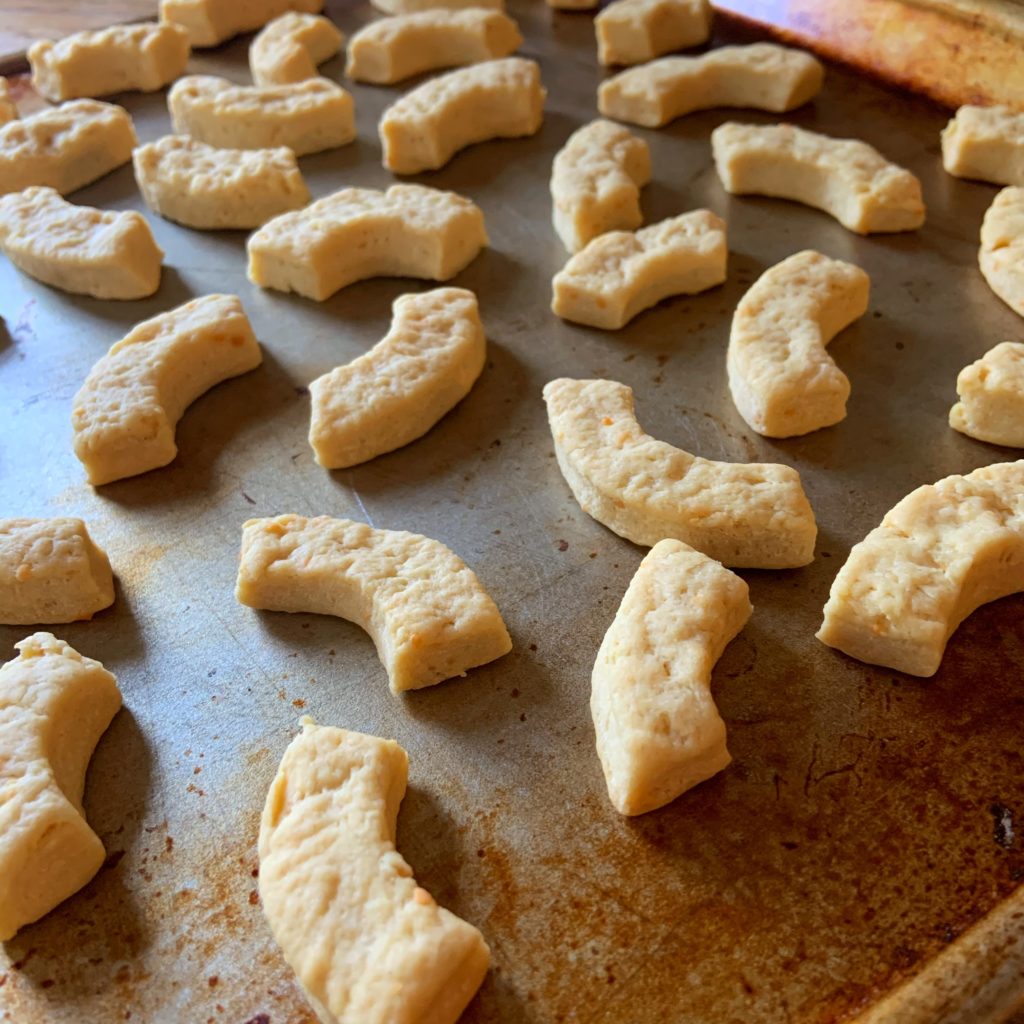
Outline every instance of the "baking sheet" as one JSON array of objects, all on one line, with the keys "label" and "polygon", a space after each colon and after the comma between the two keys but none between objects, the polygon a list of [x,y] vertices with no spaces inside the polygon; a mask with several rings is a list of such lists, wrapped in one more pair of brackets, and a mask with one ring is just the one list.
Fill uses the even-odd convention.
[{"label": "baking sheet", "polygon": [[[1007,828],[1023,810],[1020,598],[980,609],[954,636],[939,675],[925,682],[856,663],[813,639],[829,584],[849,550],[912,487],[1015,455],[961,436],[945,425],[957,371],[997,342],[1021,337],[1021,321],[992,295],[976,269],[977,229],[995,188],[950,179],[940,167],[938,136],[947,112],[831,68],[823,95],[787,121],[866,140],[921,177],[930,211],[923,231],[861,239],[815,211],[775,200],[729,198],[714,175],[707,135],[723,120],[771,121],[753,112],[707,111],[650,133],[655,178],[642,199],[648,221],[706,205],[729,221],[729,281],[704,295],[668,301],[614,334],[562,324],[548,310],[551,277],[566,258],[548,223],[550,159],[573,129],[595,115],[596,68],[591,17],[511,2],[550,93],[544,129],[534,138],[476,146],[420,181],[466,194],[482,205],[493,245],[454,281],[477,291],[490,342],[487,369],[469,397],[420,442],[352,470],[328,473],[315,466],[306,439],[312,377],[364,351],[386,333],[393,299],[428,283],[381,279],[351,286],[324,304],[258,290],[245,280],[243,233],[194,233],[146,213],[168,258],[160,293],[145,302],[108,303],[60,294],[0,263],[0,515],[81,515],[110,554],[119,582],[117,604],[94,620],[54,631],[116,672],[126,701],[90,766],[85,807],[110,856],[95,881],[0,952],[0,1014],[18,1024],[115,1021],[292,1024],[314,1020],[270,937],[256,898],[256,828],[266,789],[300,716],[395,738],[411,753],[411,785],[399,818],[399,847],[437,900],[483,929],[495,962],[466,1022],[825,1022],[850,1020],[921,969],[1016,888],[1024,870],[1021,843]],[[781,461],[798,467],[821,527],[815,563],[797,572],[745,572],[756,612],[715,669],[713,692],[728,727],[733,766],[664,809],[635,820],[619,819],[606,800],[587,704],[595,650],[643,553],[582,514],[556,468],[540,391],[556,375],[614,377],[635,387],[640,420],[653,435],[713,459]],[[501,608],[516,644],[512,654],[461,679],[399,698],[392,695],[368,637],[336,618],[252,612],[233,601],[233,583],[242,521],[283,512],[347,516],[440,538],[472,565]],[[70,401],[93,363],[134,323],[213,289],[239,293],[264,347],[265,365],[197,400],[178,428],[179,457],[171,467],[93,491],[70,450]],[[805,246],[860,264],[872,277],[871,311],[830,348],[854,386],[845,422],[802,439],[774,442],[752,434],[731,406],[723,366],[731,311],[765,268]],[[385,187],[375,123],[400,90],[357,86],[358,143],[300,161],[315,197],[346,185]],[[108,209],[142,208],[128,166],[72,197]],[[244,38],[193,60],[193,68],[247,81]],[[168,131],[163,95],[124,97],[144,141]],[[373,16],[367,4],[328,5],[346,34]],[[4,658],[27,629],[0,626]],[[716,43],[751,39],[720,21]]]}]

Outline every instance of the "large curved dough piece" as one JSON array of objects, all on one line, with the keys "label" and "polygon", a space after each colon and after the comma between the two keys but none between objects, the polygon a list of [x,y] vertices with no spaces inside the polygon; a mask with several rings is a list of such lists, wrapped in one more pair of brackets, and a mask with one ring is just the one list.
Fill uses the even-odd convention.
[{"label": "large curved dough piece", "polygon": [[1004,185],[1024,186],[1024,113],[1004,106],[986,107],[967,105],[959,108],[941,134],[943,164],[948,173],[957,177],[982,180]]},{"label": "large curved dough piece", "polygon": [[851,384],[829,355],[826,346],[833,337],[866,312],[870,286],[868,275],[857,266],[808,250],[792,255],[765,272],[741,299],[732,321],[727,357],[729,387],[738,411],[751,428],[764,436],[781,438],[805,434],[844,420]]},{"label": "large curved dough piece", "polygon": [[213,385],[257,367],[262,359],[260,348],[237,296],[210,294],[139,324],[96,363],[73,401],[74,452],[86,469],[90,483],[96,486],[168,465],[176,456],[175,427],[189,405]]},{"label": "large curved dough piece", "polygon": [[957,379],[957,391],[960,400],[952,407],[949,418],[950,426],[967,435],[990,443],[1013,447],[1024,447],[1024,343],[1004,342],[989,350],[983,357],[962,370]]},{"label": "large curved dough piece", "polygon": [[0,127],[10,122],[18,119],[19,113],[11,94],[8,82],[5,77],[0,76]]},{"label": "large curved dough piece", "polygon": [[1024,317],[1024,187],[1007,187],[999,192],[984,216],[979,254],[980,270],[993,292],[1018,314]]},{"label": "large curved dough piece", "polygon": [[803,491],[797,470],[778,464],[733,464],[705,460],[646,435],[636,420],[631,387],[610,380],[573,380],[564,378],[547,383],[544,392],[558,465],[582,509],[614,532],[637,544],[651,546],[668,537],[680,540],[727,566],[753,568],[793,568],[812,561],[816,530],[813,512]]},{"label": "large curved dough piece", "polygon": [[469,392],[485,365],[486,339],[474,293],[463,289],[444,288],[398,298],[393,305],[393,321],[389,333],[366,354],[314,380],[310,385],[312,412],[309,440],[319,464],[332,470],[352,466],[403,446],[425,434]]},{"label": "large curved dough piece", "polygon": [[179,25],[188,31],[192,47],[214,47],[240,33],[258,30],[273,19],[291,11],[317,13],[324,7],[324,0],[160,0],[159,11],[161,21]]},{"label": "large curved dough piece", "polygon": [[294,83],[317,77],[317,67],[338,53],[344,41],[343,33],[328,19],[320,15],[300,12],[289,12],[273,20],[257,35],[250,46],[249,62],[255,86],[266,86]]},{"label": "large curved dough piece", "polygon": [[479,8],[503,11],[505,7],[504,0],[371,0],[372,6],[386,14],[395,16],[416,13],[429,10],[454,11],[469,8]]},{"label": "large curved dough piece", "polygon": [[716,169],[726,190],[734,194],[757,194],[794,200],[827,212],[851,231],[862,234],[914,230],[924,223],[925,212],[920,183],[912,173],[886,160],[873,147],[859,140],[832,138],[786,124],[759,126],[729,122],[712,131],[711,140]]},{"label": "large curved dough piece", "polygon": [[264,911],[275,938],[324,1024],[454,1024],[486,975],[491,954],[479,930],[436,904],[414,879],[410,867],[395,848],[397,814],[407,785],[408,756],[396,742],[333,727],[318,726],[307,716],[301,733],[289,744],[265,801],[259,836],[259,888]]},{"label": "large curved dough piece", "polygon": [[613,0],[594,18],[599,61],[605,65],[627,65],[643,63],[664,54],[698,45],[707,41],[711,33],[712,9],[709,0]]},{"label": "large curved dough piece", "polygon": [[988,465],[965,476],[954,475],[916,489],[886,514],[880,526],[854,547],[833,583],[817,638],[855,658],[918,676],[929,677],[938,670],[948,639],[962,621],[981,605],[1024,589],[1024,461]]},{"label": "large curved dough piece", "polygon": [[242,604],[266,610],[334,615],[356,623],[371,635],[394,692],[426,687],[459,675],[509,653],[512,644],[498,609],[470,568],[453,552],[439,541],[403,531],[378,530],[361,523],[322,516],[310,519],[292,514],[269,519],[250,519],[244,527],[236,596]]},{"label": "large curved dough piece", "polygon": [[20,928],[40,918],[90,882],[106,857],[102,842],[85,820],[82,803],[86,771],[95,746],[122,704],[115,677],[98,662],[83,656],[50,633],[39,632],[17,643],[18,657],[0,667],[0,849],[0,941],[10,940]]}]

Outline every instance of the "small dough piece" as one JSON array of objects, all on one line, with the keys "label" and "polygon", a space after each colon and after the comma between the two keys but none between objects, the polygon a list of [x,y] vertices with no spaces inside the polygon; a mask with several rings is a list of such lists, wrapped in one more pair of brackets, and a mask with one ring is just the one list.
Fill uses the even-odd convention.
[{"label": "small dough piece", "polygon": [[312,415],[309,439],[319,465],[331,469],[347,468],[401,447],[424,435],[468,393],[483,369],[486,356],[486,338],[474,293],[463,289],[445,288],[398,297],[393,306],[393,322],[389,333],[367,353],[311,382]]},{"label": "small dough piece", "polygon": [[19,115],[17,108],[11,95],[9,84],[6,78],[0,76],[0,126],[18,119]]},{"label": "small dough piece", "polygon": [[1024,317],[1024,187],[1007,187],[998,193],[983,219],[979,257],[980,270],[993,292],[1018,314]]},{"label": "small dough piece", "polygon": [[113,603],[115,595],[111,568],[106,553],[94,543],[82,519],[61,517],[46,519],[0,519],[0,623],[11,625],[52,624],[87,620]]},{"label": "small dough piece", "polygon": [[563,319],[608,330],[620,329],[640,312],[671,296],[697,293],[722,283],[726,276],[727,249],[725,223],[711,211],[697,210],[651,225],[636,232],[616,231],[601,235],[572,257],[554,278],[552,310]]},{"label": "small dough piece", "polygon": [[755,194],[790,199],[825,211],[851,231],[861,234],[914,230],[924,224],[925,210],[919,180],[909,171],[890,162],[864,141],[848,139],[835,139],[786,124],[760,126],[729,122],[712,131],[711,140],[716,169],[726,190],[733,194]]},{"label": "small dough piece", "polygon": [[44,40],[36,41],[27,52],[32,71],[32,83],[37,92],[52,102],[86,97],[98,97],[128,91],[152,92],[161,88],[183,74],[190,54],[189,34],[180,26],[151,22],[116,26],[99,31],[82,31],[55,42]]},{"label": "small dough piece", "polygon": [[189,404],[214,385],[258,366],[263,357],[238,297],[232,295],[207,295],[137,325],[95,364],[73,402],[74,453],[85,466],[90,483],[96,486],[168,465],[176,456],[175,427]]},{"label": "small dough piece", "polygon": [[738,634],[752,613],[747,584],[730,570],[678,540],[660,540],[643,559],[600,646],[592,674],[591,711],[595,727],[597,747],[612,805],[623,815],[640,815],[665,805],[723,769],[732,761],[726,746],[726,730],[710,692],[712,670],[728,643]]},{"label": "small dough piece", "polygon": [[41,918],[88,883],[102,866],[106,854],[100,839],[88,825],[82,805],[86,771],[94,749],[123,702],[114,676],[97,661],[83,656],[48,632],[38,632],[17,643],[18,657],[0,667],[0,809],[0,942],[12,939],[21,927]]},{"label": "small dough piece", "polygon": [[727,357],[728,380],[734,403],[748,425],[763,436],[783,438],[802,435],[844,420],[851,384],[827,352],[826,346],[833,337],[867,311],[870,287],[870,277],[856,265],[829,258],[810,249],[794,254],[765,272],[741,299],[732,321]]},{"label": "small dough piece", "polygon": [[379,84],[392,84],[423,72],[478,63],[507,56],[515,52],[523,41],[516,22],[501,11],[475,7],[456,11],[435,9],[378,20],[367,25],[354,35],[349,44],[346,74],[354,80]]},{"label": "small dough piece", "polygon": [[949,418],[950,426],[967,435],[990,443],[1013,447],[1024,447],[1024,343],[1004,342],[989,350],[983,357],[962,370],[957,379],[957,390],[960,401],[952,407]]},{"label": "small dough piece", "polygon": [[265,149],[288,146],[297,157],[347,145],[357,137],[352,96],[339,85],[321,77],[287,85],[259,87],[237,86],[224,78],[195,74],[179,80],[168,93],[168,104],[175,133],[189,135],[212,146],[229,149]]},{"label": "small dough piece", "polygon": [[250,46],[249,61],[254,85],[265,86],[294,83],[317,77],[317,67],[338,53],[344,41],[344,35],[329,19],[317,14],[291,12],[280,16],[268,24],[256,37]]},{"label": "small dough piece", "polygon": [[147,222],[137,211],[112,212],[68,203],[53,188],[32,186],[23,191],[0,197],[0,249],[23,272],[40,281],[69,293],[89,295],[101,299],[133,300],[152,295],[159,288],[163,255]]},{"label": "small dough piece", "polygon": [[949,638],[964,619],[979,606],[1024,589],[1024,460],[985,466],[965,476],[954,475],[914,490],[886,514],[880,526],[854,547],[832,585],[818,639],[856,659],[922,677],[931,676],[938,670]]},{"label": "small dough piece", "polygon": [[632,388],[611,380],[575,380],[562,378],[548,383],[543,391],[559,467],[582,509],[614,532],[637,544],[651,546],[668,537],[681,540],[717,561],[732,567],[777,569],[802,566],[812,561],[816,532],[814,516],[795,469],[777,464],[732,464],[703,459],[646,435],[636,420]]},{"label": "small dough piece", "polygon": [[789,111],[810,101],[822,88],[824,73],[822,65],[813,57],[803,51],[768,43],[759,43],[743,46],[724,46],[699,56],[679,56],[667,57],[620,73],[599,85],[598,104],[601,113],[618,120],[653,128],[660,127],[681,116],[700,110],[722,107],[746,107],[778,112]]},{"label": "small dough piece", "polygon": [[272,20],[291,11],[317,14],[323,9],[324,0],[159,0],[160,21],[181,25],[188,32],[193,48],[213,47],[239,34],[258,30]]},{"label": "small dough piece", "polygon": [[385,192],[360,188],[347,188],[319,200],[304,209],[275,218],[248,239],[249,279],[262,287],[295,292],[320,302],[351,283],[376,276],[403,276],[443,281],[450,279],[468,265],[488,243],[482,211],[474,203],[454,193],[417,185],[394,185]]},{"label": "small dough piece", "polygon": [[456,554],[439,541],[408,532],[375,529],[362,523],[322,516],[310,519],[293,514],[247,521],[244,526],[236,596],[241,604],[266,610],[334,615],[352,621],[369,633],[387,672],[392,692],[428,687],[499,658],[513,647],[498,609],[475,575]]},{"label": "small dough piece", "polygon": [[387,15],[405,15],[430,10],[439,10],[452,11],[470,8],[479,8],[503,11],[505,7],[504,0],[370,0],[373,6]]},{"label": "small dough piece", "polygon": [[137,141],[132,121],[127,112],[119,106],[94,100],[76,100],[0,127],[0,195],[23,190],[33,185],[52,187],[64,195],[93,182],[129,161]]},{"label": "small dough piece", "polygon": [[604,8],[594,19],[599,59],[603,65],[631,65],[649,61],[664,54],[696,46],[707,41],[711,34],[712,8],[708,0],[616,0]]},{"label": "small dough piece", "polygon": [[169,135],[137,148],[133,154],[135,177],[145,202],[156,212],[165,218],[196,229],[252,229],[283,213],[304,207],[310,197],[293,152],[286,147],[257,150],[235,150],[212,147],[187,136]]},{"label": "small dough piece", "polygon": [[473,65],[434,78],[411,90],[388,108],[380,121],[379,130],[386,168],[397,174],[413,174],[442,167],[460,150],[472,144],[498,138],[517,138],[535,134],[541,126],[546,91],[542,88],[538,63],[522,58],[511,57]]},{"label": "small dough piece", "polygon": [[943,165],[948,173],[957,177],[982,180],[1005,185],[1024,186],[1024,113],[1004,106],[983,107],[967,105],[960,107],[941,134]]},{"label": "small dough piece", "polygon": [[288,746],[266,799],[259,835],[259,891],[269,927],[323,1024],[454,1024],[482,982],[489,966],[489,950],[479,930],[441,907],[414,880],[412,870],[395,848],[398,809],[407,788],[408,754],[396,742],[333,727],[319,726],[306,716],[301,733]]},{"label": "small dough piece", "polygon": [[597,236],[613,230],[633,230],[643,225],[639,190],[651,180],[650,152],[647,143],[624,128],[602,119],[597,119],[575,131],[554,158],[550,186],[553,202],[553,221],[556,232],[570,253],[578,252]]}]

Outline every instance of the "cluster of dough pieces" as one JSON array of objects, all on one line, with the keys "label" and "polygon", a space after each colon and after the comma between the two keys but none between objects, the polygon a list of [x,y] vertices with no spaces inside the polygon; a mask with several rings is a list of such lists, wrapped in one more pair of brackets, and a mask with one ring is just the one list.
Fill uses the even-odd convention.
[{"label": "cluster of dough pieces", "polygon": [[[356,135],[352,95],[316,72],[345,42],[316,0],[161,0],[161,21],[36,44],[29,53],[37,90],[60,105],[22,121],[0,80],[0,249],[26,273],[64,290],[111,299],[137,299],[158,289],[163,256],[142,216],[73,206],[61,197],[131,160],[143,199],[159,215],[196,229],[255,229],[247,244],[251,281],[320,301],[353,282],[381,274],[447,282],[489,244],[481,209],[465,197],[416,184],[344,189],[312,202],[295,158],[351,142]],[[543,389],[559,468],[582,509],[617,534],[649,548],[595,657],[591,702],[598,753],[614,808],[628,816],[659,808],[729,764],[725,726],[710,694],[712,667],[752,614],[747,585],[731,568],[796,568],[812,561],[816,523],[797,471],[784,465],[715,463],[648,436],[638,424],[630,388],[614,381],[557,379]],[[259,838],[261,898],[274,935],[324,1021],[455,1020],[486,974],[490,953],[479,931],[436,905],[395,849],[395,824],[407,777],[407,755],[395,742],[304,721],[267,796]],[[771,44],[723,47],[699,56],[661,56],[708,40],[711,8],[704,0],[615,0],[594,19],[601,63],[635,65],[601,84],[598,119],[574,132],[553,161],[553,227],[571,256],[553,281],[553,312],[570,321],[614,331],[663,298],[710,289],[726,279],[726,224],[710,210],[690,211],[644,228],[639,195],[652,176],[648,144],[616,121],[656,128],[695,110],[730,105],[783,113],[808,101],[822,88],[822,66],[807,54]],[[513,644],[498,609],[473,571],[439,540],[345,520],[284,515],[244,523],[236,597],[251,608],[342,616],[371,635],[394,693],[433,685],[507,654]],[[997,464],[914,490],[852,552],[832,586],[818,638],[858,659],[927,677],[937,671],[949,635],[978,605],[1024,588],[1024,462]],[[122,700],[113,675],[47,632],[18,643],[19,656],[0,670],[0,743],[15,753],[0,764],[0,939],[6,939],[90,881],[104,855],[80,805],[87,761]],[[348,77],[387,85],[426,71],[457,67],[411,90],[388,108],[379,125],[385,166],[401,175],[441,167],[461,148],[484,139],[533,135],[541,125],[545,95],[536,63],[511,56],[523,39],[498,3],[374,0],[387,14],[348,41]],[[176,457],[175,425],[198,394],[261,363],[262,352],[238,296],[208,294],[137,325],[95,365],[73,401],[74,450],[95,487],[165,466]],[[312,381],[309,442],[321,467],[351,467],[417,440],[468,394],[486,363],[486,335],[473,292],[442,286],[396,300],[390,332],[366,354]],[[828,341],[867,310],[870,280],[858,266],[804,250],[764,272],[735,309],[726,357],[729,386],[742,419],[765,437],[797,436],[843,420],[850,383],[827,354]],[[821,209],[858,234],[913,230],[925,219],[919,182],[862,141],[834,139],[787,125],[723,124],[710,137],[716,169],[728,192],[783,197]],[[114,602],[112,565],[80,519],[0,519],[0,622],[51,625],[88,619]],[[980,266],[993,291],[1024,316],[1024,114],[965,106],[942,135],[944,165],[951,174],[1006,184],[984,219]],[[1024,344],[1005,342],[960,373],[950,425],[983,441],[1024,447]],[[190,51],[259,28],[249,52],[254,86],[183,74]],[[156,90],[177,79],[167,98],[175,133],[139,147],[128,113],[95,97],[129,89]],[[319,891],[335,893],[330,913],[309,914]],[[551,0],[554,7],[592,8],[593,0]]]}]

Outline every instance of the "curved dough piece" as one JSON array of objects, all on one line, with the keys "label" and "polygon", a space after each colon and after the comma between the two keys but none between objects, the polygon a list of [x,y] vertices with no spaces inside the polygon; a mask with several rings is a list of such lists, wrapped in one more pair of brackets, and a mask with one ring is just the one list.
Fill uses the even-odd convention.
[{"label": "curved dough piece", "polygon": [[1024,461],[989,465],[964,476],[955,475],[916,489],[886,514],[880,526],[854,547],[832,585],[818,639],[859,660],[919,676],[931,676],[938,670],[948,639],[962,621],[981,605],[1024,589]]},{"label": "curved dough piece", "polygon": [[312,412],[309,440],[319,465],[333,470],[353,466],[403,446],[425,434],[469,392],[485,365],[486,339],[474,293],[463,289],[444,288],[398,298],[393,305],[393,321],[389,333],[366,354],[314,380],[310,385]]},{"label": "curved dough piece", "polygon": [[604,8],[594,19],[599,61],[606,66],[638,64],[671,52],[696,46],[707,41],[711,33],[712,10],[708,0],[616,0]]},{"label": "curved dough piece", "polygon": [[757,194],[794,200],[827,212],[851,231],[862,234],[914,230],[924,223],[925,212],[920,183],[912,173],[886,160],[872,146],[858,140],[832,138],[786,124],[759,126],[729,122],[712,131],[711,140],[716,169],[726,190],[734,194]]},{"label": "curved dough piece", "polygon": [[470,263],[488,242],[482,212],[474,203],[456,194],[418,185],[396,185],[383,192],[358,188],[344,189],[317,201],[302,210],[275,218],[248,239],[249,279],[262,287],[294,292],[322,301],[343,287],[360,280],[380,276],[404,276],[444,281],[450,279]]},{"label": "curved dough piece", "polygon": [[473,64],[510,55],[520,46],[523,40],[515,21],[499,10],[471,8],[458,11],[435,9],[383,19],[370,23],[354,35],[349,44],[346,74],[354,80],[379,84],[391,84],[427,71]]},{"label": "curved dough piece", "polygon": [[141,193],[148,206],[165,218],[196,229],[252,229],[283,213],[304,207],[310,197],[293,152],[286,147],[257,150],[234,150],[212,147],[187,136],[170,135],[136,149],[133,154],[134,173]]},{"label": "curved dough piece", "polygon": [[131,300],[150,296],[159,288],[163,255],[145,219],[136,211],[111,212],[68,203],[51,187],[29,187],[23,191],[0,197],[0,249],[21,270],[35,279],[67,292],[105,299]]},{"label": "curved dough piece", "polygon": [[981,246],[979,252],[980,270],[993,292],[1018,314],[1024,317],[1024,187],[1008,187],[998,193],[985,215],[981,231]]},{"label": "curved dough piece", "polygon": [[585,246],[594,238],[611,230],[632,230],[640,227],[643,221],[640,205],[640,189],[651,180],[651,163],[648,144],[624,128],[599,118],[575,131],[554,158],[550,186],[553,202],[553,221],[556,232],[567,249],[574,254]]},{"label": "curved dough piece", "polygon": [[327,1024],[454,1024],[482,981],[489,965],[490,952],[479,930],[437,905],[412,877],[412,870],[395,848],[397,814],[406,789],[409,757],[396,742],[332,727],[318,726],[307,716],[301,733],[288,746],[266,799],[259,836],[259,891],[270,928],[320,1019]]},{"label": "curved dough piece", "polygon": [[960,107],[941,134],[943,164],[948,173],[957,177],[982,180],[1005,185],[1024,186],[1024,113],[1004,106],[983,107],[967,105]]},{"label": "curved dough piece", "polygon": [[230,295],[211,295],[196,299],[138,325],[95,364],[75,398],[72,418],[75,453],[86,469],[90,483],[96,486],[168,465],[176,456],[175,427],[189,404],[217,383],[257,367],[263,357],[238,297]]},{"label": "curved dough piece", "polygon": [[402,15],[416,13],[428,10],[445,10],[450,11],[474,8],[492,9],[502,11],[506,8],[503,0],[370,0],[373,6],[384,13],[390,15]]},{"label": "curved dough piece", "polygon": [[614,532],[637,544],[651,546],[668,537],[681,540],[726,566],[753,568],[792,568],[812,561],[816,530],[813,512],[803,491],[797,470],[779,464],[733,464],[706,460],[648,436],[635,417],[632,388],[614,381],[562,379],[549,382],[543,390],[560,470],[582,509]]},{"label": "curved dough piece", "polygon": [[553,312],[563,319],[609,330],[620,329],[640,312],[673,295],[698,293],[723,282],[726,276],[727,248],[724,221],[708,210],[698,210],[651,225],[636,232],[615,231],[597,237],[570,259],[553,280]]},{"label": "curved dough piece", "polygon": [[386,110],[379,125],[385,167],[397,174],[411,174],[443,167],[458,151],[472,144],[499,138],[516,138],[535,134],[541,126],[546,93],[541,84],[539,65],[532,60],[512,57],[485,62],[457,70],[427,81],[404,95]]},{"label": "curved dough piece", "polygon": [[8,81],[5,77],[0,76],[0,126],[18,119],[19,114],[11,93]]},{"label": "curved dough piece", "polygon": [[287,85],[260,87],[237,86],[225,79],[212,76],[195,75],[180,79],[168,93],[168,104],[175,133],[189,135],[212,146],[230,149],[263,149],[287,146],[299,157],[349,144],[356,136],[354,105],[351,95],[339,85],[321,77]]},{"label": "curved dough piece", "polygon": [[270,21],[290,11],[317,13],[324,7],[324,0],[159,0],[160,21],[181,25],[188,33],[193,47],[214,47],[238,34],[259,30]]},{"label": "curved dough piece", "polygon": [[602,83],[599,88],[598,105],[602,113],[619,120],[649,127],[660,127],[679,117],[694,111],[722,107],[747,107],[777,112],[789,111],[810,101],[821,89],[824,73],[820,62],[805,52],[768,43],[759,43],[745,46],[725,46],[696,57],[668,57],[625,71]]},{"label": "curved dough piece", "polygon": [[967,435],[990,443],[1013,447],[1024,447],[1024,343],[1004,342],[987,352],[983,357],[962,370],[957,379],[957,391],[960,400],[951,409],[949,418],[950,426]]},{"label": "curved dough piece", "polygon": [[344,35],[329,19],[317,14],[292,12],[282,15],[266,25],[250,45],[249,62],[254,84],[260,86],[294,83],[317,77],[317,67],[338,53],[344,41]]},{"label": "curved dough piece", "polygon": [[115,598],[112,572],[106,553],[94,543],[82,519],[59,517],[47,519],[0,519],[0,623],[21,625],[66,623],[91,619],[94,614],[110,606]]},{"label": "curved dough piece", "polygon": [[825,347],[834,336],[866,312],[870,287],[869,276],[857,266],[808,250],[797,253],[766,271],[742,298],[733,317],[727,356],[729,386],[737,410],[752,429],[767,437],[793,437],[834,424],[845,418],[850,382],[830,357]]},{"label": "curved dough piece", "polygon": [[100,869],[105,857],[103,844],[87,823],[82,806],[86,769],[96,745],[122,703],[115,677],[98,662],[85,657],[48,632],[38,632],[15,645],[20,655],[0,668],[0,780],[0,941],[8,941],[22,926],[34,922],[86,885]]},{"label": "curved dough piece", "polygon": [[660,540],[643,559],[601,644],[592,674],[591,712],[594,721],[598,751],[611,801],[621,815],[638,815],[659,808],[727,766],[732,761],[726,747],[726,730],[709,690],[713,668],[727,645],[743,627],[752,613],[746,582],[718,563],[678,540]]},{"label": "curved dough piece", "polygon": [[472,571],[455,553],[438,541],[405,531],[376,530],[362,523],[322,516],[310,519],[292,514],[269,519],[253,519],[244,524],[236,597],[244,605],[267,610],[335,615],[353,622],[369,633],[387,672],[393,693],[433,685],[507,654],[513,645],[497,608]]}]

